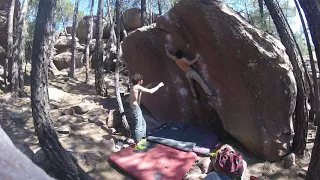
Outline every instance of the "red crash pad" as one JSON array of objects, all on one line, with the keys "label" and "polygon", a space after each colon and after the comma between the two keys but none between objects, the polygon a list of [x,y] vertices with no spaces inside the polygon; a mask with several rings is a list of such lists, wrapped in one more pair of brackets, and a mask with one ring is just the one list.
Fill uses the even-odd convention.
[{"label": "red crash pad", "polygon": [[167,146],[161,145],[157,145],[157,146],[145,152],[135,152],[133,148],[129,147],[125,148],[118,152],[112,153],[109,159],[122,169],[133,177],[139,180],[180,180],[184,177],[191,167],[196,159],[197,155],[193,152],[186,152],[177,150]]}]

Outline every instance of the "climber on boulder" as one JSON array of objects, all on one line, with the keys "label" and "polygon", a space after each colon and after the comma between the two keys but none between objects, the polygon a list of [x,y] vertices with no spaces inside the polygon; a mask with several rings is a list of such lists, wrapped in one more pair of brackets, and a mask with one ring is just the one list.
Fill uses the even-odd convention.
[{"label": "climber on boulder", "polygon": [[197,94],[194,85],[194,80],[198,82],[199,83],[206,94],[211,96],[214,95],[207,85],[198,73],[190,67],[193,64],[198,60],[200,59],[200,55],[198,54],[197,53],[196,58],[190,61],[184,57],[183,58],[183,53],[181,50],[177,50],[175,56],[171,54],[170,53],[168,49],[168,45],[165,45],[166,53],[166,55],[172,59],[173,59],[180,69],[186,73],[186,76],[190,85],[191,91],[195,99],[196,97],[197,99]]}]

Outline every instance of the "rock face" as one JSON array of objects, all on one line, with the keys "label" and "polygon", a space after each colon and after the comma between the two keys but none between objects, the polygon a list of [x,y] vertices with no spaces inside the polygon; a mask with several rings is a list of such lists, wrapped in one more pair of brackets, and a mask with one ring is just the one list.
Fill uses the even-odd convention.
[{"label": "rock face", "polygon": [[90,109],[90,104],[86,103],[82,103],[80,104],[71,108],[75,109],[74,110],[76,114],[84,114],[88,112],[91,108]]},{"label": "rock face", "polygon": [[[208,129],[220,128],[217,124],[222,123],[224,129],[244,145],[248,150],[265,159],[272,161],[278,161],[287,153],[292,135],[292,115],[295,107],[296,91],[296,84],[292,71],[292,67],[281,43],[269,35],[262,32],[251,25],[235,12],[226,6],[216,1],[204,0],[195,1],[191,0],[179,1],[167,14],[157,19],[157,25],[139,29],[125,38],[122,44],[123,52],[123,57],[129,68],[131,75],[138,73],[144,75],[144,84],[164,82],[165,86],[153,95],[144,95],[142,103],[154,116],[157,120],[165,122],[188,123]],[[187,58],[192,59],[195,53],[199,53],[202,57],[195,65],[209,87],[218,92],[218,97],[207,97],[196,82],[196,88],[199,94],[199,100],[194,99],[191,92],[185,75],[172,60],[167,57],[164,48],[165,43],[169,44],[175,49],[181,49]]]},{"label": "rock face", "polygon": [[1,127],[0,129],[0,133],[1,137],[0,142],[1,157],[0,164],[0,179],[28,179],[41,180],[45,180],[54,179],[49,176],[41,169],[34,164],[30,159],[16,148],[10,139],[2,129]]}]

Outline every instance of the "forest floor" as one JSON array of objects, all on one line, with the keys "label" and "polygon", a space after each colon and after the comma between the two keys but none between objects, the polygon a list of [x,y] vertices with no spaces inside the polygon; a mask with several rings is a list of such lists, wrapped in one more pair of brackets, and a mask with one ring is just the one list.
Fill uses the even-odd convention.
[{"label": "forest floor", "polygon": [[[80,167],[94,179],[112,179],[117,180],[132,179],[131,177],[108,162],[109,156],[111,153],[116,151],[115,143],[119,141],[124,142],[126,138],[119,133],[110,134],[106,122],[109,116],[110,111],[118,109],[117,101],[114,95],[114,80],[112,75],[107,75],[105,80],[109,83],[108,90],[109,96],[105,98],[95,95],[94,80],[94,74],[90,74],[90,80],[88,84],[84,84],[85,72],[83,69],[78,69],[76,73],[77,80],[69,79],[65,70],[50,78],[49,93],[52,119],[56,128],[66,125],[70,128],[70,133],[66,134],[62,134],[58,133],[60,141],[64,148],[73,153],[77,158]],[[40,149],[37,138],[35,135],[30,103],[30,98],[21,98],[17,99],[13,98],[8,94],[0,94],[0,125],[15,144],[20,143],[24,143],[28,145],[35,154]],[[307,148],[304,157],[296,157],[295,165],[287,169],[283,168],[283,162],[272,163],[263,161],[246,151],[238,142],[231,138],[220,139],[221,142],[230,144],[241,152],[242,152],[248,164],[248,169],[245,179],[249,179],[249,175],[253,175],[261,179],[280,179],[278,180],[304,179],[303,176],[306,172],[309,163],[316,131],[316,127],[310,124],[309,127]],[[125,93],[123,100],[125,110],[129,109],[126,83],[129,77],[121,76],[120,81],[121,87],[121,91]],[[69,113],[70,108],[80,104],[86,104],[87,112],[81,115],[77,114]],[[152,129],[160,125],[150,114],[144,112],[147,122],[148,129]],[[26,86],[26,91],[30,96],[30,86]]]}]

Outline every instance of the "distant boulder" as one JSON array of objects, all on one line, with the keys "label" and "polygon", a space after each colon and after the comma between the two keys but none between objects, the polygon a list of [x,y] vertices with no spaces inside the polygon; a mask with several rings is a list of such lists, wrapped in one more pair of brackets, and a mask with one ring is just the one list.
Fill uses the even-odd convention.
[{"label": "distant boulder", "polygon": [[123,13],[122,18],[124,25],[124,26],[127,31],[131,31],[133,30],[141,27],[141,10],[137,8],[132,8],[125,10]]},{"label": "distant boulder", "polygon": [[[79,39],[81,43],[84,43],[87,38],[88,30],[88,23],[90,19],[90,16],[84,16],[78,23],[78,25],[76,31],[76,35]],[[110,21],[105,19],[103,21],[103,38],[106,39],[109,37],[110,31],[110,26],[111,28]],[[97,38],[96,27],[97,20],[97,16],[93,16],[93,38]]]},{"label": "distant boulder", "polygon": [[[72,52],[65,52],[54,56],[53,58],[53,62],[59,71],[60,70],[66,69],[70,67],[71,59]],[[83,54],[81,53],[77,53],[75,57],[76,63],[76,68],[80,68],[82,66],[83,58]]]}]

